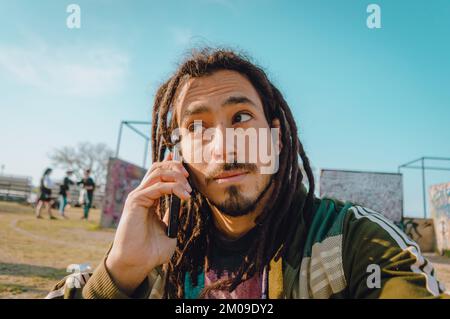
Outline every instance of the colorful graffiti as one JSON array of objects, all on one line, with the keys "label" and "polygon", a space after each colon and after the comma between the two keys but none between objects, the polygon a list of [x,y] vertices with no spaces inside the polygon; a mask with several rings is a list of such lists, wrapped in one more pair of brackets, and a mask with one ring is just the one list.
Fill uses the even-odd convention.
[{"label": "colorful graffiti", "polygon": [[120,219],[125,201],[127,196],[132,190],[138,186],[145,174],[146,170],[133,164],[127,162],[116,158],[109,158],[107,178],[102,214],[100,223],[102,227],[116,227]]},{"label": "colorful graffiti", "polygon": [[413,240],[418,244],[422,252],[434,252],[436,247],[436,239],[433,221],[432,219],[414,218],[410,218],[408,217],[403,219],[402,225],[401,229]]},{"label": "colorful graffiti", "polygon": [[320,196],[330,197],[345,201],[350,201],[379,212],[394,222],[401,222],[403,214],[403,199],[402,178],[402,174],[392,173],[364,172],[354,171],[336,170],[322,169],[320,176]]},{"label": "colorful graffiti", "polygon": [[434,185],[429,188],[429,195],[431,215],[434,220],[435,230],[436,234],[437,246],[439,252],[444,253],[444,251],[450,250],[450,183],[440,184]]}]

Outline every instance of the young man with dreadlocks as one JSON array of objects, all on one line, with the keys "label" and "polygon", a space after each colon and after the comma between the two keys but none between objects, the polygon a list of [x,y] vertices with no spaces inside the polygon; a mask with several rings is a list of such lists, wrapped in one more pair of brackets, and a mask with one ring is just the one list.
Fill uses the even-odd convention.
[{"label": "young man with dreadlocks", "polygon": [[[443,296],[443,286],[436,280],[433,266],[422,257],[418,245],[379,213],[352,203],[314,196],[314,177],[289,106],[278,89],[270,82],[263,70],[253,64],[245,57],[229,50],[205,49],[193,53],[158,90],[153,108],[152,140],[153,164],[139,186],[128,195],[112,246],[101,263],[90,277],[79,276],[82,286],[74,294],[63,280],[48,297],[76,296],[86,298],[407,298]],[[227,128],[279,129],[277,145],[278,170],[272,174],[261,174],[262,162],[242,163],[228,160],[237,150],[225,149],[222,138]],[[182,162],[172,160],[172,132],[176,129],[184,129],[179,147],[185,157],[201,145],[210,160]],[[168,215],[168,197],[174,194],[182,200],[177,238],[169,238],[166,234]],[[208,140],[195,140],[195,131],[212,129],[220,133]],[[306,176],[308,187],[304,186],[301,165]]]}]

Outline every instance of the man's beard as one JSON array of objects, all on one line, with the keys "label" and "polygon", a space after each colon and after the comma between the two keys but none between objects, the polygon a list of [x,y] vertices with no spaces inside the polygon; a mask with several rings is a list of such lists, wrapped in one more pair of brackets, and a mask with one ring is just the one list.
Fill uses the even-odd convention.
[{"label": "man's beard", "polygon": [[272,177],[265,187],[256,198],[252,199],[247,197],[240,192],[238,186],[231,186],[226,189],[226,193],[228,197],[223,202],[219,203],[209,200],[209,202],[215,206],[222,213],[229,216],[234,217],[244,216],[250,213],[255,210],[257,205],[261,199],[267,192],[272,183]]}]

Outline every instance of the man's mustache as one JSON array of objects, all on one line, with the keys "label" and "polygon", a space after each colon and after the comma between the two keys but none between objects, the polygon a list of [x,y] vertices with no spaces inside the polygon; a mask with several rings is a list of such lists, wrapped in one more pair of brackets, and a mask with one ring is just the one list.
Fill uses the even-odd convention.
[{"label": "man's mustache", "polygon": [[205,178],[206,184],[208,184],[213,181],[215,177],[224,172],[234,170],[244,170],[249,172],[250,173],[256,172],[258,168],[256,164],[252,163],[242,163],[235,162],[231,163],[225,163],[217,166],[211,169],[205,173]]}]

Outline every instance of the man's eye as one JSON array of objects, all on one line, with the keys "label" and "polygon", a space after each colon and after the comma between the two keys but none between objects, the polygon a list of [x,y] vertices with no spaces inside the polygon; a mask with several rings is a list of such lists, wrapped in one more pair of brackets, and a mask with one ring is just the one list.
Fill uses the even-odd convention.
[{"label": "man's eye", "polygon": [[203,130],[203,126],[201,122],[202,121],[195,121],[189,125],[188,126],[188,131],[191,132],[195,132],[197,130]]},{"label": "man's eye", "polygon": [[233,118],[233,124],[236,123],[241,123],[249,121],[253,117],[250,114],[246,113],[237,113]]}]

